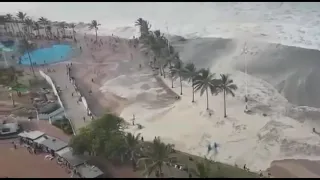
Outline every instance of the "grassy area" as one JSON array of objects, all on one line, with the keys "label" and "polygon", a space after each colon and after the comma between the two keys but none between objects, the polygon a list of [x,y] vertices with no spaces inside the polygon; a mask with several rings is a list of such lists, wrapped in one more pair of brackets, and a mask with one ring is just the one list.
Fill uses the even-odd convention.
[{"label": "grassy area", "polygon": [[53,125],[60,129],[65,133],[69,135],[73,135],[73,131],[70,123],[68,119],[66,118],[62,118],[64,119],[56,120],[51,124]]}]

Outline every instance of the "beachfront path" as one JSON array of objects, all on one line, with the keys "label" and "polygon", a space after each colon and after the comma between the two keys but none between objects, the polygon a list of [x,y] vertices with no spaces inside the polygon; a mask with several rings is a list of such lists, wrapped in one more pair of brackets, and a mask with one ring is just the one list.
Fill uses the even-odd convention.
[{"label": "beachfront path", "polygon": [[[79,128],[83,127],[87,125],[91,122],[91,118],[87,115],[87,112],[82,102],[77,103],[78,100],[80,96],[76,93],[75,94],[75,89],[71,82],[70,82],[66,72],[66,68],[65,64],[56,64],[58,65],[50,66],[55,69],[55,72],[46,73],[52,78],[53,82],[54,81],[55,85],[59,87],[62,91],[60,95],[61,99],[62,102],[65,108],[65,111],[73,126],[76,132],[80,129]],[[73,92],[73,97],[72,95]]]}]

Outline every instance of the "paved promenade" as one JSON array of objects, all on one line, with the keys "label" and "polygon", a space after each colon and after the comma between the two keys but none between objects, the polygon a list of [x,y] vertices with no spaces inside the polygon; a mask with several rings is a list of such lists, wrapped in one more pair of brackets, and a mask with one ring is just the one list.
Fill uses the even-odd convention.
[{"label": "paved promenade", "polygon": [[50,67],[55,69],[55,72],[48,72],[50,73],[45,72],[46,74],[50,76],[57,87],[61,87],[60,88],[62,91],[60,95],[61,100],[65,108],[66,113],[68,117],[71,121],[76,132],[78,131],[78,129],[87,125],[91,122],[91,118],[87,115],[87,112],[82,102],[78,102],[79,98],[80,98],[79,94],[76,93],[73,84],[69,81],[69,77],[67,75],[66,68],[66,64],[58,64]]}]

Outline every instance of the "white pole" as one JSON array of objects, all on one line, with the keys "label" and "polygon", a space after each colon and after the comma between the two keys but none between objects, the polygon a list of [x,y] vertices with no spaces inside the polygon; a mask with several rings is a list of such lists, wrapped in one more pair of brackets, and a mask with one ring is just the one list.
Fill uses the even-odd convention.
[{"label": "white pole", "polygon": [[245,111],[249,110],[247,108],[248,103],[247,102],[248,88],[247,73],[247,65],[246,54],[248,53],[246,44],[245,42],[244,48],[244,52],[245,68]]},{"label": "white pole", "polygon": [[166,25],[167,35],[168,44],[169,54],[170,52],[170,47],[169,34],[168,25],[166,21]]}]

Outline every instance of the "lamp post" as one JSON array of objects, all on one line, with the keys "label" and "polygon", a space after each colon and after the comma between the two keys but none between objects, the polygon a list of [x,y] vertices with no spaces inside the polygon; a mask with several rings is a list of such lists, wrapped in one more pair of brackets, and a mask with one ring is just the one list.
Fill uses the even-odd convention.
[{"label": "lamp post", "polygon": [[246,56],[248,52],[247,46],[245,42],[243,50],[245,65],[245,110],[243,111],[248,112],[248,98],[247,100],[248,92],[248,88],[247,73],[247,61]]}]

